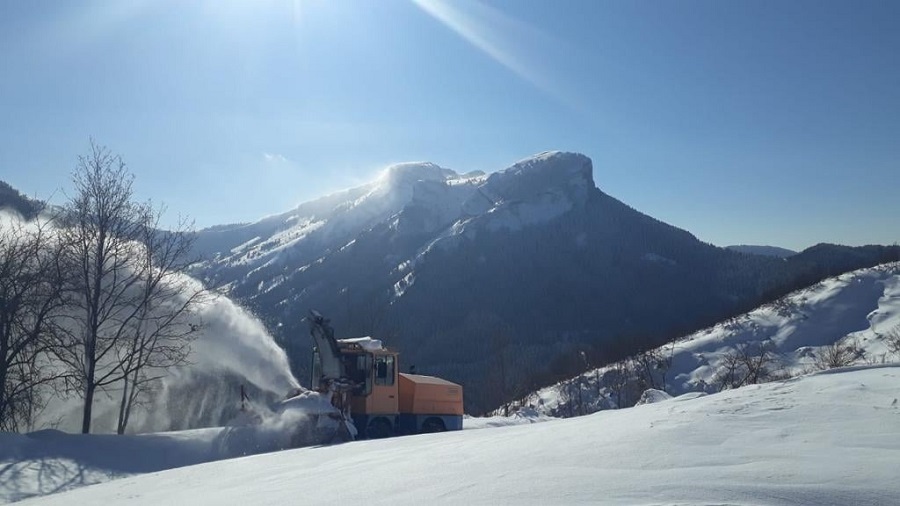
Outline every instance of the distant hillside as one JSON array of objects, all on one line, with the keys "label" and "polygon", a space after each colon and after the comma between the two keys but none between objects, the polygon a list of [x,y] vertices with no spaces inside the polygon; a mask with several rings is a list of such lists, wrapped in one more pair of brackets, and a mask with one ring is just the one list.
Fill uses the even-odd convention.
[{"label": "distant hillside", "polygon": [[32,219],[43,209],[45,204],[40,201],[28,198],[10,185],[4,181],[0,181],[0,209],[12,209],[26,219]]},{"label": "distant hillside", "polygon": [[[747,384],[794,376],[837,365],[895,362],[900,360],[900,263],[895,262],[832,277],[749,312],[692,334],[666,345],[596,369],[537,391],[499,409],[501,414],[511,414],[523,408],[550,416],[574,416],[605,409],[627,407],[639,402],[644,391],[651,388],[661,390],[676,396],[691,392],[710,393]],[[748,377],[753,372],[747,364],[759,364],[761,369],[755,377]]]},{"label": "distant hillside", "polygon": [[773,246],[747,245],[733,245],[731,246],[727,246],[726,249],[743,253],[781,258],[786,258],[796,254],[797,252],[784,248]]}]

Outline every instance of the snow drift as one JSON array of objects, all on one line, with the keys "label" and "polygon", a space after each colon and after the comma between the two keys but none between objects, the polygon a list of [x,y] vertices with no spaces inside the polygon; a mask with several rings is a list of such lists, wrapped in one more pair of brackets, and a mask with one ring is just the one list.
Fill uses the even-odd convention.
[{"label": "snow drift", "polygon": [[[601,412],[588,416],[528,425],[360,442],[328,447],[300,449],[206,464],[118,480],[24,502],[49,506],[75,504],[289,504],[299,502],[314,504],[598,504],[869,505],[900,503],[900,482],[895,478],[900,459],[900,409],[897,402],[900,367],[881,366],[816,375],[762,385],[755,385],[701,397],[685,396],[635,408]],[[36,474],[22,475],[14,483],[24,484]],[[186,434],[182,444],[190,444],[191,436]]]}]

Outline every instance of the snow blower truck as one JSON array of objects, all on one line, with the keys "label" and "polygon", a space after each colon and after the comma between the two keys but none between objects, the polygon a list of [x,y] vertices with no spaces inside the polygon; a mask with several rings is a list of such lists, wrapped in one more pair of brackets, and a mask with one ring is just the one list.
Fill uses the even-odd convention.
[{"label": "snow blower truck", "polygon": [[[345,439],[373,439],[401,435],[460,430],[462,426],[463,404],[463,391],[460,385],[433,376],[399,373],[398,353],[383,346],[380,340],[370,338],[336,339],[329,320],[316,311],[311,311],[308,320],[314,345],[311,386],[319,392],[331,392],[331,403],[342,413],[345,426]],[[355,430],[347,426],[351,420]]]}]

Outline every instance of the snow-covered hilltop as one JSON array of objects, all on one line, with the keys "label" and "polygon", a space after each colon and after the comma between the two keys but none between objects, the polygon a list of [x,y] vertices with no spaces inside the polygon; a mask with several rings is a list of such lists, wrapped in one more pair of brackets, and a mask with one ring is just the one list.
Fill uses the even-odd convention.
[{"label": "snow-covered hilltop", "polygon": [[709,393],[748,384],[795,376],[832,367],[859,364],[878,364],[900,361],[900,263],[891,263],[843,274],[790,294],[772,303],[627,360],[587,372],[573,379],[538,391],[500,410],[507,413],[525,406],[547,415],[568,416],[634,404],[645,388],[659,389],[673,395],[695,392]]},{"label": "snow-covered hilltop", "polygon": [[[289,212],[269,217],[255,223],[216,227],[202,231],[198,238],[198,249],[210,256],[207,269],[242,269],[246,279],[265,267],[308,262],[296,268],[303,269],[334,251],[349,247],[360,234],[386,221],[401,235],[434,234],[434,240],[462,233],[475,227],[518,229],[530,223],[546,221],[584,202],[593,186],[591,161],[584,155],[554,151],[538,154],[488,176],[480,172],[461,174],[428,162],[401,163],[389,167],[373,182],[306,203]],[[240,285],[244,280],[234,280]]]},{"label": "snow-covered hilltop", "polygon": [[[202,231],[199,238],[201,250],[222,250],[210,261],[215,265],[235,266],[244,265],[255,269],[276,263],[285,255],[301,249],[301,254],[314,260],[336,246],[343,246],[362,232],[398,213],[414,201],[417,187],[435,185],[452,189],[444,196],[448,203],[458,198],[455,194],[471,193],[472,184],[478,177],[465,177],[431,163],[404,163],[388,167],[377,180],[362,186],[346,190],[303,204],[286,213],[268,217],[256,223],[218,227]],[[240,244],[226,244],[230,240],[242,240]]]}]

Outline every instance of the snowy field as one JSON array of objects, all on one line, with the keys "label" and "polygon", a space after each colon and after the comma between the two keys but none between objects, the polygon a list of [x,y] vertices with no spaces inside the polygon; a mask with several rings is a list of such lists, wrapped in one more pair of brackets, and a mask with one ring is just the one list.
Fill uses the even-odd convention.
[{"label": "snowy field", "polygon": [[[250,426],[232,426],[138,435],[92,435],[71,434],[54,430],[45,430],[27,434],[0,433],[0,503],[6,503],[126,477],[215,461],[277,451],[302,445],[311,446],[308,441],[298,441],[298,435],[309,423],[301,413],[317,411],[306,405],[302,411],[268,415],[261,424]],[[509,417],[464,417],[464,429],[478,429],[527,424],[555,420],[545,415],[519,413]],[[311,434],[304,434],[308,439],[312,439]]]},{"label": "snowy field", "polygon": [[[900,504],[900,406],[900,367],[871,366],[839,370],[709,395],[697,393],[627,409],[603,411],[589,416],[543,423],[398,438],[292,450],[221,461],[131,477],[29,500],[21,504],[65,505],[78,504],[427,504],[618,504],[877,505]],[[132,472],[141,472],[141,454],[111,443],[116,437],[88,436],[98,443],[90,452],[75,457],[69,465],[101,467],[106,463],[132,466]],[[180,446],[205,445],[206,431],[191,431],[170,435],[158,455],[178,455]],[[26,477],[11,476],[8,447],[0,471],[3,487],[7,489]],[[21,446],[23,436],[5,436],[4,445]],[[41,463],[53,468],[52,452]],[[153,447],[158,436],[148,436],[144,442]],[[37,479],[54,480],[52,472]]]}]

